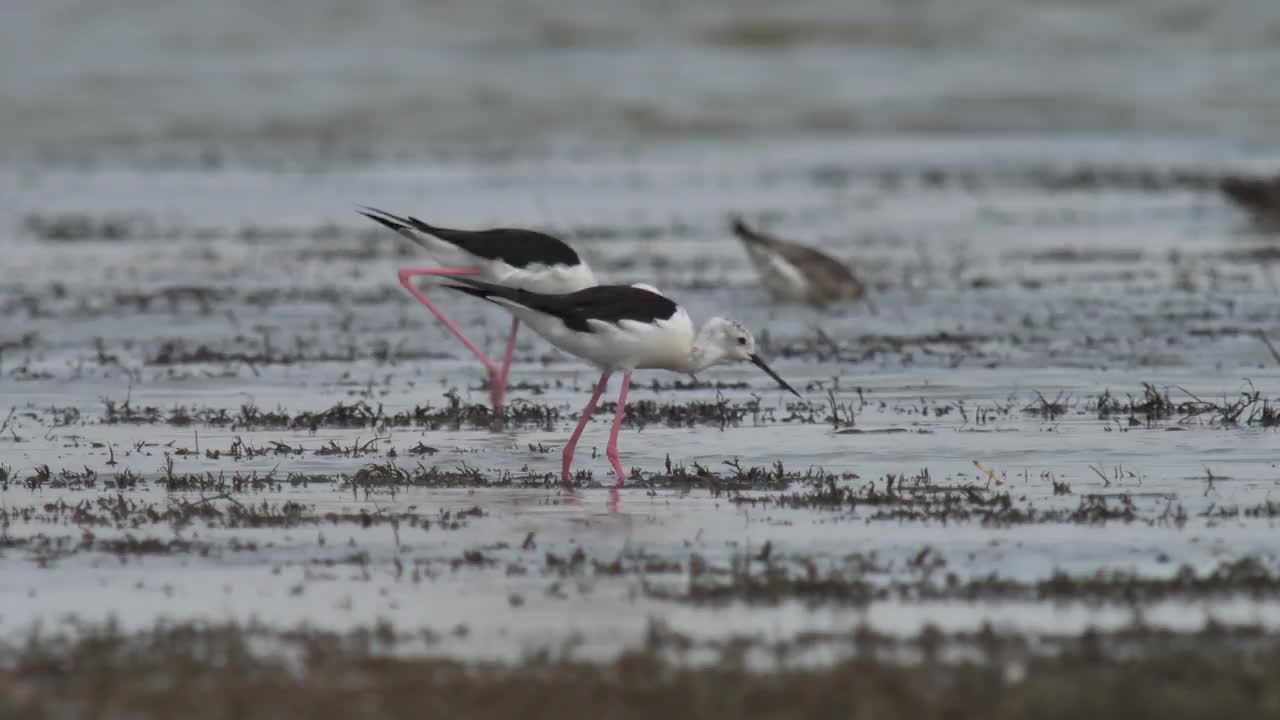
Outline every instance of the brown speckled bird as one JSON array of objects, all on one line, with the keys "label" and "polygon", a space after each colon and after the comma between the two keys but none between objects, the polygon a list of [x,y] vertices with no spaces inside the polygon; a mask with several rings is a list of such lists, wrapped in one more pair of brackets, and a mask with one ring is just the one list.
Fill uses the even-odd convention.
[{"label": "brown speckled bird", "polygon": [[804,302],[817,305],[861,300],[865,294],[865,287],[843,263],[814,248],[777,238],[748,227],[740,217],[734,216],[730,218],[733,231],[743,243],[752,261],[777,302]]},{"label": "brown speckled bird", "polygon": [[1220,187],[1223,193],[1238,205],[1253,214],[1256,219],[1267,224],[1280,223],[1280,175],[1271,177],[1229,176],[1222,179]]}]

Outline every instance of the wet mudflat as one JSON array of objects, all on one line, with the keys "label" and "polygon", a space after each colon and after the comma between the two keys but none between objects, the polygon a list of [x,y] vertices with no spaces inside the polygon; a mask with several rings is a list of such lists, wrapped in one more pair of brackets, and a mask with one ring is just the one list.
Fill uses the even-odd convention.
[{"label": "wet mudflat", "polygon": [[[320,717],[439,715],[565,717],[650,717],[657,711],[679,718],[724,717],[829,717],[833,714],[877,713],[916,717],[1132,716],[1155,712],[1161,717],[1274,716],[1279,701],[1272,680],[1278,668],[1275,637],[1214,627],[1189,635],[1136,628],[1112,639],[1089,633],[1073,637],[1011,637],[991,632],[962,635],[927,633],[901,640],[861,629],[848,638],[858,648],[852,657],[813,667],[794,666],[765,673],[752,669],[746,659],[756,643],[735,638],[706,651],[716,662],[695,666],[669,659],[690,651],[688,639],[654,626],[644,646],[603,664],[534,655],[519,665],[467,664],[443,658],[393,654],[407,641],[387,627],[351,634],[299,631],[283,633],[264,626],[165,627],[131,636],[112,628],[27,646],[13,655],[17,671],[0,674],[0,709],[25,717],[62,717],[88,711],[116,716],[253,717]],[[786,658],[792,648],[774,645],[756,652]],[[1029,644],[1054,648],[1054,655],[1028,654]],[[263,644],[288,651],[264,660]]]},{"label": "wet mudflat", "polygon": [[[122,709],[214,708],[293,690],[332,710],[433,677],[466,712],[495,694],[633,693],[634,708],[681,691],[693,717],[717,707],[764,710],[772,698],[826,697],[857,682],[865,706],[929,717],[957,704],[998,717],[1062,700],[1048,676],[1102,683],[1099,697],[1136,698],[1178,669],[1223,707],[1277,701],[1257,679],[1274,672],[1280,613],[1280,374],[1276,236],[1220,194],[1220,179],[1268,161],[1185,144],[1145,148],[1117,142],[803,142],[696,145],[386,158],[316,167],[237,160],[135,158],[80,166],[16,162],[0,173],[0,317],[0,681],[17,707],[54,713],[41,684],[74,677],[81,697],[116,697]],[[787,397],[750,366],[718,368],[695,377],[638,372],[620,448],[632,475],[618,494],[603,449],[614,407],[607,394],[580,447],[573,484],[559,483],[559,454],[595,373],[529,334],[519,342],[504,430],[493,430],[482,369],[395,282],[395,268],[429,260],[352,211],[361,202],[464,226],[525,223],[565,235],[609,281],[654,283],[702,318],[730,314],[755,329],[765,356],[806,398]],[[830,309],[772,306],[726,226],[733,210],[848,259],[872,289],[869,303]],[[508,325],[502,312],[461,297],[447,301],[454,316],[496,352]],[[162,689],[129,684],[161,667],[172,673]]]}]

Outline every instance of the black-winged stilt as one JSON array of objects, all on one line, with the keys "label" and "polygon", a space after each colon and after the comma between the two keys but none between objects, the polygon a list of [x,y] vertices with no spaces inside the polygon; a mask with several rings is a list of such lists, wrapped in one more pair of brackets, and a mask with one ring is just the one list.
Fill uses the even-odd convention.
[{"label": "black-winged stilt", "polygon": [[366,206],[360,213],[422,246],[444,267],[432,268],[401,268],[398,273],[400,283],[434,314],[487,368],[490,375],[490,390],[495,420],[500,427],[503,417],[503,402],[520,319],[514,317],[501,367],[495,364],[414,285],[411,278],[422,275],[447,276],[472,276],[493,284],[542,293],[560,294],[573,292],[596,284],[592,271],[573,249],[561,240],[540,232],[524,229],[502,228],[473,231],[453,229],[430,225],[412,216],[402,217]]},{"label": "black-winged stilt", "polygon": [[697,332],[686,310],[648,285],[599,285],[567,294],[542,294],[460,277],[448,287],[500,304],[555,346],[600,368],[602,373],[574,431],[563,451],[562,477],[569,482],[570,468],[576,445],[613,371],[624,372],[606,453],[621,485],[626,477],[618,456],[617,442],[633,370],[639,369],[661,369],[690,373],[729,362],[750,361],[763,370],[782,387],[800,397],[799,393],[776,373],[756,354],[754,337],[741,323],[718,317],[710,318]]},{"label": "black-winged stilt", "polygon": [[865,287],[843,263],[814,248],[781,239],[748,227],[741,218],[731,217],[732,230],[743,243],[752,261],[777,302],[805,302],[816,305],[863,299]]}]

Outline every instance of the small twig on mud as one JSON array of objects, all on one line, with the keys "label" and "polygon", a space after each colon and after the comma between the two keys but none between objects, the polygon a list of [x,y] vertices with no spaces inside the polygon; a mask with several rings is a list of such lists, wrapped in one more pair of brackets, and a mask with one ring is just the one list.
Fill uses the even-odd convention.
[{"label": "small twig on mud", "polygon": [[823,344],[827,346],[831,351],[836,360],[841,360],[841,349],[838,343],[833,339],[820,327],[815,327],[817,339]]},{"label": "small twig on mud", "polygon": [[182,501],[184,509],[198,507],[217,500],[226,500],[243,509],[244,507],[242,504],[228,493],[223,493],[219,495],[207,497],[201,497],[197,502]]},{"label": "small twig on mud", "polygon": [[1276,361],[1280,364],[1280,353],[1269,339],[1264,331],[1258,330],[1257,335],[1267,347]]},{"label": "small twig on mud", "polygon": [[1111,483],[1109,479],[1106,476],[1099,468],[1092,465],[1087,466],[1092,470],[1101,478],[1104,483],[1104,487],[1109,487]]},{"label": "small twig on mud", "polygon": [[1193,399],[1197,402],[1206,405],[1212,405],[1212,403],[1207,403],[1180,385],[1175,385],[1175,387]]},{"label": "small twig on mud", "polygon": [[973,459],[973,463],[976,468],[985,474],[998,485],[1003,485],[1005,482],[1005,477],[1003,473],[987,466]]}]

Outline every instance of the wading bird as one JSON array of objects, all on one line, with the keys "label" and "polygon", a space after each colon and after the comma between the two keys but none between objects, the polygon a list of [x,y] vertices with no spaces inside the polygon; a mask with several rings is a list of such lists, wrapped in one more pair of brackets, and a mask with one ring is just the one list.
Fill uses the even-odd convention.
[{"label": "wading bird", "polygon": [[430,225],[412,216],[402,217],[366,206],[360,213],[427,249],[442,267],[434,268],[401,268],[398,273],[400,284],[408,290],[440,320],[485,366],[490,376],[490,394],[495,421],[500,427],[503,419],[503,405],[520,319],[514,317],[501,366],[494,363],[413,284],[412,278],[416,276],[473,277],[497,285],[540,293],[560,294],[572,292],[596,285],[592,271],[571,247],[557,238],[540,232],[524,229],[502,228],[473,231],[453,229]]},{"label": "wading bird", "polygon": [[596,365],[602,373],[574,431],[562,453],[562,476],[567,484],[575,448],[613,372],[621,371],[623,376],[606,454],[617,475],[616,487],[622,485],[626,476],[619,460],[617,442],[633,370],[640,369],[662,369],[691,374],[716,365],[742,361],[752,362],[784,388],[800,398],[800,394],[778,375],[756,354],[754,337],[741,323],[718,317],[710,318],[697,333],[686,310],[650,286],[599,285],[567,294],[542,294],[460,277],[445,286],[500,304],[556,347]]},{"label": "wading bird", "polygon": [[739,217],[731,217],[733,233],[743,242],[750,258],[777,302],[804,302],[820,306],[832,303],[861,300],[866,292],[864,286],[843,263],[814,248],[778,238],[751,228]]},{"label": "wading bird", "polygon": [[1261,225],[1280,225],[1280,175],[1269,177],[1261,177],[1232,175],[1222,179],[1220,186],[1223,193],[1231,200],[1244,209],[1250,212]]}]

